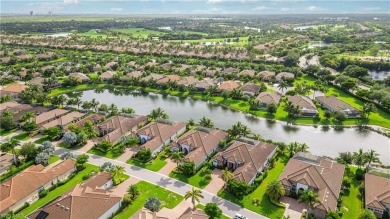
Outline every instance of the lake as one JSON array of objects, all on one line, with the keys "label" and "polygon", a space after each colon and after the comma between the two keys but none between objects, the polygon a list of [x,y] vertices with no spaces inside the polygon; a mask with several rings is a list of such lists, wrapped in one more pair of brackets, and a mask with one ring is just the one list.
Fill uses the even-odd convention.
[{"label": "lake", "polygon": [[307,48],[309,49],[321,47],[329,46],[332,44],[321,41],[318,41],[316,42],[311,42]]},{"label": "lake", "polygon": [[211,119],[214,123],[216,127],[226,130],[239,121],[248,126],[254,133],[258,134],[265,139],[270,139],[274,141],[287,143],[295,141],[305,143],[310,147],[310,152],[317,155],[324,155],[332,157],[337,157],[339,152],[349,151],[354,152],[360,148],[364,148],[364,150],[373,149],[379,153],[382,164],[390,165],[390,139],[378,133],[366,130],[360,130],[353,128],[347,128],[338,131],[333,129],[325,130],[319,127],[317,128],[310,126],[292,126],[280,121],[270,122],[265,119],[255,117],[214,104],[199,100],[194,100],[190,98],[181,98],[173,96],[150,93],[151,94],[141,94],[126,90],[116,90],[110,91],[105,89],[98,92],[93,90],[83,91],[81,96],[82,101],[89,101],[95,98],[100,102],[108,105],[113,103],[120,108],[127,107],[133,108],[137,114],[146,115],[153,109],[160,107],[169,115],[171,120],[187,122],[191,118],[197,122],[204,116]]}]

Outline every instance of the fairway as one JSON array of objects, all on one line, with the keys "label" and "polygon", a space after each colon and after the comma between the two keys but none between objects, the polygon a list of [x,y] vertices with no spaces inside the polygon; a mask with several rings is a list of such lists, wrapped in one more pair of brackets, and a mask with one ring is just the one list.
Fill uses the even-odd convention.
[{"label": "fairway", "polygon": [[135,37],[141,37],[146,38],[150,35],[161,35],[165,33],[153,30],[150,30],[142,28],[128,28],[126,29],[111,29],[111,31],[116,32],[118,32],[126,34],[132,34],[134,38]]}]

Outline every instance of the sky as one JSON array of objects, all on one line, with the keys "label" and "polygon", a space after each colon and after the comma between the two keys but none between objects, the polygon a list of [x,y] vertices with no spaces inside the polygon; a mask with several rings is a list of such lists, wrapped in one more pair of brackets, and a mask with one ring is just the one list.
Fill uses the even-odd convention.
[{"label": "sky", "polygon": [[46,14],[50,11],[55,14],[121,14],[126,15],[149,14],[256,14],[260,15],[271,14],[347,14],[351,13],[358,14],[374,14],[385,13],[389,14],[390,10],[390,0],[109,0],[30,0],[1,0],[0,13],[7,13],[28,14],[31,10],[36,14]]}]

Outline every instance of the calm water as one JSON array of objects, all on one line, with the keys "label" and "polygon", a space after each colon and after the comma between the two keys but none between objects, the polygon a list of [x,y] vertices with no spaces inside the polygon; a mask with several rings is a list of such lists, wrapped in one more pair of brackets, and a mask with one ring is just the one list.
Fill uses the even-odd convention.
[{"label": "calm water", "polygon": [[310,49],[319,47],[323,47],[331,45],[332,44],[321,41],[316,41],[318,42],[314,42],[310,44],[307,48]]},{"label": "calm water", "polygon": [[369,74],[373,80],[383,80],[387,77],[390,76],[390,72],[388,71],[369,71]]},{"label": "calm water", "polygon": [[165,110],[172,120],[185,122],[192,118],[197,121],[204,116],[212,119],[216,127],[224,129],[228,129],[235,123],[239,121],[248,126],[254,133],[258,133],[262,138],[285,143],[296,141],[306,143],[310,148],[311,153],[321,155],[326,155],[332,157],[336,157],[339,152],[350,151],[356,151],[360,148],[369,149],[373,149],[379,153],[382,163],[388,165],[390,164],[390,139],[377,133],[369,131],[360,131],[356,129],[346,129],[339,131],[332,129],[324,131],[320,128],[316,128],[309,126],[287,126],[285,122],[277,122],[271,123],[264,119],[248,116],[243,113],[231,110],[221,106],[217,106],[206,102],[189,98],[181,98],[167,95],[153,94],[139,94],[128,91],[117,90],[117,91],[102,90],[98,92],[91,90],[82,92],[82,101],[89,101],[93,98],[97,99],[100,103],[110,104],[114,103],[119,107],[130,107],[134,109],[137,114],[147,115],[153,109],[160,107]]}]

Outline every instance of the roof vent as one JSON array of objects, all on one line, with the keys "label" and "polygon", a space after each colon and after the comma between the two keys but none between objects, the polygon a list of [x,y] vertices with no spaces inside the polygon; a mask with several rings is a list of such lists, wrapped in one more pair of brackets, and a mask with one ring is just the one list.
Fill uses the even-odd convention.
[{"label": "roof vent", "polygon": [[66,206],[66,210],[69,210],[71,208],[67,207]]}]

